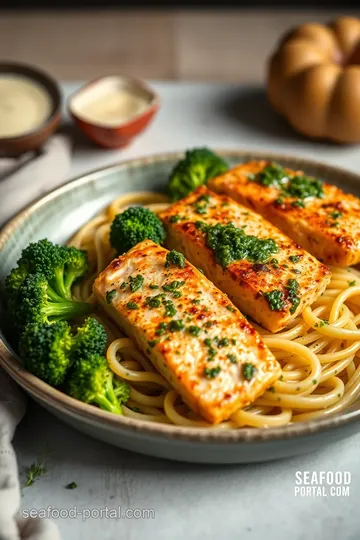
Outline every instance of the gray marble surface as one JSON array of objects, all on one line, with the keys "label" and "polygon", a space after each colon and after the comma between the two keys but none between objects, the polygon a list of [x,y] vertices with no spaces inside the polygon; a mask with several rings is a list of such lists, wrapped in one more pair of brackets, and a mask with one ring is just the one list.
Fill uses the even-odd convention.
[{"label": "gray marble surface", "polygon": [[[109,446],[78,433],[62,423],[30,401],[27,414],[15,435],[15,446],[22,478],[24,469],[39,457],[47,444],[50,450],[47,473],[32,486],[23,490],[22,507],[44,512],[50,506],[52,515],[71,513],[69,517],[61,517],[57,519],[64,540],[135,540],[219,539],[248,538],[258,540],[316,540],[354,540],[359,538],[358,502],[360,498],[360,434],[315,453],[287,460],[247,466],[203,466],[168,462],[134,454]],[[162,99],[162,107],[152,126],[127,149],[122,151],[103,151],[93,146],[68,123],[63,128],[73,134],[75,141],[71,177],[120,160],[163,151],[179,150],[196,145],[206,145],[219,148],[262,148],[313,157],[355,171],[360,169],[360,147],[344,147],[308,141],[297,135],[267,107],[264,92],[259,88],[242,88],[228,85],[159,83],[155,85]],[[324,495],[300,496],[295,494],[295,471],[339,471],[352,473],[349,493],[342,496],[332,496],[328,486]],[[137,519],[124,512],[128,510],[149,510]],[[64,86],[64,95],[68,96],[79,85],[68,84]],[[77,483],[77,489],[67,490],[64,486],[73,481]]]}]

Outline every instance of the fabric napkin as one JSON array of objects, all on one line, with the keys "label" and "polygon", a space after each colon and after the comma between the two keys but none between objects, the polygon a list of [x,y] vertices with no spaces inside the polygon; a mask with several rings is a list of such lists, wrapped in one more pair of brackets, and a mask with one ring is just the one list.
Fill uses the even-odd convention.
[{"label": "fabric napkin", "polygon": [[[0,367],[0,540],[61,540],[57,527],[53,522],[44,519],[22,518],[20,514],[21,500],[20,487],[16,456],[11,442],[17,426],[25,413],[26,401],[23,392]],[[57,134],[49,140],[39,152],[24,154],[17,158],[0,158],[0,227],[5,223],[15,214],[36,198],[62,184],[66,179],[71,163],[71,141],[69,137],[62,134]]]},{"label": "fabric napkin", "polygon": [[25,413],[26,407],[26,399],[23,392],[0,367],[0,540],[61,540],[57,527],[53,522],[43,519],[21,518],[19,512],[21,504],[20,486],[16,458],[11,442],[17,426]]},{"label": "fabric napkin", "polygon": [[0,227],[19,211],[33,200],[63,183],[70,169],[71,161],[71,139],[62,133],[51,137],[40,151],[27,153],[15,158],[0,158]]}]

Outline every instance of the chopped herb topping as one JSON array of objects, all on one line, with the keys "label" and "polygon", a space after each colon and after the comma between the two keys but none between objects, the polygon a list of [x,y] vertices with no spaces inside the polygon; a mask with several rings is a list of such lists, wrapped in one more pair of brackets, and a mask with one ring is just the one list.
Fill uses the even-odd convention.
[{"label": "chopped herb topping", "polygon": [[225,347],[229,345],[229,341],[228,338],[223,338],[218,341],[218,347],[220,348]]},{"label": "chopped herb topping", "polygon": [[126,305],[127,308],[131,310],[135,310],[139,309],[139,308],[138,304],[137,304],[133,302],[128,302]]},{"label": "chopped herb topping", "polygon": [[355,286],[356,284],[356,280],[352,280],[354,281],[348,281],[349,287]]},{"label": "chopped herb topping", "polygon": [[165,300],[164,299],[163,304],[165,307],[165,316],[170,317],[172,317],[176,315],[177,311],[172,301],[170,300]]},{"label": "chopped herb topping", "polygon": [[336,228],[340,226],[340,223],[337,221],[334,222],[329,226],[333,228],[337,227]]},{"label": "chopped herb topping", "polygon": [[200,332],[201,332],[201,328],[197,326],[189,326],[188,330],[190,334],[194,335],[195,336],[199,336]]},{"label": "chopped herb topping", "polygon": [[268,303],[271,310],[276,311],[281,311],[285,306],[285,301],[283,292],[279,290],[273,290],[273,291],[265,293],[264,292],[264,296]]},{"label": "chopped herb topping", "polygon": [[[268,391],[272,393],[275,393],[275,389],[274,387],[270,387],[269,389],[268,387]],[[298,390],[296,391],[300,390],[299,386],[296,390]]]},{"label": "chopped herb topping", "polygon": [[289,176],[283,167],[275,163],[273,163],[263,168],[264,169],[255,176],[254,181],[268,187],[275,187],[281,191],[281,197],[276,200],[276,204],[283,204],[282,196],[286,198],[291,197],[298,199],[298,200],[291,204],[294,206],[303,206],[302,200],[310,197],[323,198],[324,196],[322,182],[315,178],[304,175],[299,175]]},{"label": "chopped herb topping", "polygon": [[275,200],[275,204],[280,206],[284,203],[284,199],[281,197],[280,197]]},{"label": "chopped herb topping", "polygon": [[208,351],[207,352],[208,354],[207,361],[213,361],[216,355],[216,349],[212,348],[214,347],[209,347]]},{"label": "chopped herb topping", "polygon": [[70,483],[65,486],[66,489],[76,489],[78,487],[76,483],[74,481]]},{"label": "chopped herb topping", "polygon": [[140,289],[143,285],[144,281],[144,279],[142,275],[138,274],[134,279],[132,276],[129,277],[130,287],[131,292],[135,292]]},{"label": "chopped herb topping", "polygon": [[227,356],[229,359],[231,363],[237,363],[237,359],[235,355],[231,353],[229,354],[227,354]]},{"label": "chopped herb topping", "polygon": [[262,186],[281,188],[288,180],[287,174],[283,168],[279,165],[273,162],[272,164],[265,166],[262,171],[255,175],[254,180],[258,183],[264,185]]},{"label": "chopped herb topping", "polygon": [[233,345],[236,345],[237,344],[237,340],[235,338],[231,338],[233,339],[231,340]]},{"label": "chopped herb topping", "polygon": [[202,221],[196,221],[195,223],[195,227],[202,232],[206,233],[207,230],[209,226],[204,222]]},{"label": "chopped herb topping", "polygon": [[211,379],[215,378],[220,372],[221,371],[221,367],[219,366],[217,366],[213,368],[205,368],[204,370],[204,374],[206,378]]},{"label": "chopped herb topping", "polygon": [[154,339],[156,340],[152,340],[148,342],[148,345],[152,348],[153,348],[157,345],[155,344],[158,344],[160,340],[158,339]]},{"label": "chopped herb topping", "polygon": [[181,216],[178,214],[171,216],[169,220],[171,224],[172,223],[177,223],[181,221]]},{"label": "chopped herb topping", "polygon": [[[167,284],[162,287],[165,292],[169,292],[175,294],[179,288],[185,285],[185,281],[180,281],[174,280],[176,281],[173,281],[169,284]],[[174,297],[178,297],[180,296],[176,296]]]},{"label": "chopped herb topping", "polygon": [[116,290],[114,289],[110,291],[107,291],[106,294],[106,303],[109,304],[111,303],[116,294]]},{"label": "chopped herb topping", "polygon": [[151,308],[158,308],[160,307],[164,296],[163,294],[161,294],[151,297],[147,297],[145,302],[147,306],[148,306]]},{"label": "chopped herb topping", "polygon": [[289,279],[286,286],[288,293],[288,298],[291,302],[292,303],[292,307],[290,309],[290,314],[294,314],[296,310],[300,303],[300,299],[298,295],[299,289],[299,283],[294,279]]},{"label": "chopped herb topping", "polygon": [[168,324],[165,322],[160,322],[156,330],[155,334],[159,336],[164,335],[168,329]]},{"label": "chopped herb topping", "polygon": [[128,284],[129,283],[125,281],[120,285],[120,289],[122,289],[122,290],[126,288]]},{"label": "chopped herb topping", "polygon": [[235,312],[236,310],[233,306],[229,305],[227,305],[226,308],[227,309],[232,312]]},{"label": "chopped herb topping", "polygon": [[170,323],[169,327],[171,332],[180,331],[184,329],[185,327],[185,326],[182,320],[172,320]]},{"label": "chopped herb topping", "polygon": [[215,323],[211,321],[207,321],[206,323],[205,321],[204,327],[209,328],[211,328],[214,324]]},{"label": "chopped herb topping", "polygon": [[330,217],[335,220],[342,217],[342,212],[336,210],[331,213],[330,212]]},{"label": "chopped herb topping", "polygon": [[196,305],[200,304],[200,299],[193,299],[192,302],[192,304]]},{"label": "chopped herb topping", "polygon": [[242,371],[243,377],[247,380],[251,380],[253,377],[256,371],[256,370],[255,366],[251,363],[244,363],[242,367]]},{"label": "chopped herb topping", "polygon": [[296,199],[298,200],[293,201],[291,204],[292,207],[297,208],[305,208],[305,204],[302,200]]},{"label": "chopped herb topping", "polygon": [[300,259],[300,256],[294,255],[290,256],[289,255],[289,260],[294,263],[298,263]]},{"label": "chopped herb topping", "polygon": [[184,268],[185,264],[185,258],[183,254],[175,250],[171,250],[171,251],[167,253],[166,258],[165,267],[167,268],[171,266],[172,265],[176,266],[180,268]]},{"label": "chopped herb topping", "polygon": [[257,237],[245,234],[244,230],[236,227],[232,222],[226,225],[222,225],[218,224],[208,227],[206,233],[206,241],[207,245],[215,254],[216,260],[222,267],[226,267],[234,261],[239,260],[246,260],[256,263],[263,263],[267,261],[271,255],[279,251],[278,244],[272,239],[258,239]]},{"label": "chopped herb topping", "polygon": [[154,290],[159,288],[159,286],[155,284],[150,284],[149,287],[150,289]]},{"label": "chopped herb topping", "polygon": [[212,343],[212,340],[209,338],[205,338],[204,340],[204,344],[209,347],[211,347]]}]

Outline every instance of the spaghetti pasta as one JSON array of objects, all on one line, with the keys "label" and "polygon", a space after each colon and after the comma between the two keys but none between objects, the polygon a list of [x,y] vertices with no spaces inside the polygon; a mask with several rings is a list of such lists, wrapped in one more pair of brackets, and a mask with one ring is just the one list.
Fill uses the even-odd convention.
[{"label": "spaghetti pasta", "polygon": [[[129,402],[123,408],[124,415],[134,419],[211,429],[236,429],[246,426],[261,428],[285,425],[339,412],[350,406],[360,395],[360,272],[353,268],[331,267],[332,279],[322,296],[310,307],[306,308],[285,330],[273,335],[254,323],[254,326],[282,366],[282,375],[276,383],[250,406],[235,413],[230,420],[214,426],[197,416],[182,401],[176,392],[128,338],[97,308],[97,316],[107,329],[110,343],[107,349],[107,357],[110,367],[115,374],[128,382],[131,389]],[[143,205],[158,213],[169,204],[165,195],[149,192],[138,192],[124,195],[116,199],[102,212],[86,224],[74,235],[69,244],[87,251],[91,268],[87,279],[75,286],[74,295],[78,300],[95,302],[92,292],[92,286],[96,277],[111,261],[115,255],[109,241],[110,225],[116,214],[133,205]]]}]

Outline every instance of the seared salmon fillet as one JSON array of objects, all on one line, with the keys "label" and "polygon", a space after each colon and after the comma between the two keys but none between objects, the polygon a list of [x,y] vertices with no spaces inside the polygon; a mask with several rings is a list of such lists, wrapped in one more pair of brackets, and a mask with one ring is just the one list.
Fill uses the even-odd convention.
[{"label": "seared salmon fillet", "polygon": [[225,294],[220,291],[198,270],[185,260],[184,255],[169,252],[151,241],[147,240],[138,244],[125,254],[112,261],[96,280],[93,289],[97,299],[108,314],[126,334],[134,340],[138,347],[150,360],[156,368],[179,393],[192,410],[214,424],[227,419],[237,410],[251,403],[280,377],[281,367],[255,330],[233,305]]},{"label": "seared salmon fillet", "polygon": [[325,264],[344,266],[351,266],[360,262],[360,200],[351,194],[347,194],[337,187],[307,176],[301,171],[290,170],[268,161],[251,161],[240,165],[209,181],[208,187],[215,192],[229,195],[235,200],[256,211],[276,226],[287,235]]},{"label": "seared salmon fillet", "polygon": [[159,214],[167,230],[167,247],[183,252],[189,261],[197,267],[201,268],[209,279],[226,294],[237,307],[271,332],[276,332],[282,329],[308,305],[314,302],[324,290],[330,279],[330,270],[258,214],[239,204],[229,197],[211,191],[202,186],[185,198],[175,203]]}]

